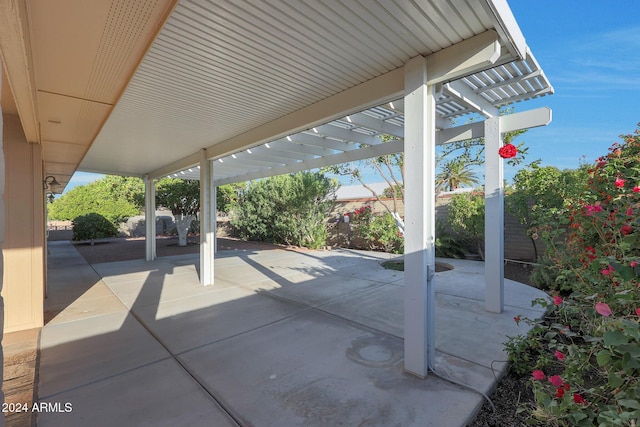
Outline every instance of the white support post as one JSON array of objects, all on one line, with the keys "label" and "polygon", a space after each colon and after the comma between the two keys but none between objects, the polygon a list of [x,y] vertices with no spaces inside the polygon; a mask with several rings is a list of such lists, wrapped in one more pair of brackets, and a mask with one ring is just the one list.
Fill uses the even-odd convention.
[{"label": "white support post", "polygon": [[485,307],[488,312],[501,313],[504,308],[504,181],[503,177],[504,173],[503,159],[498,155],[498,151],[503,145],[500,116],[488,119],[484,121],[485,155]]},{"label": "white support post", "polygon": [[435,362],[435,326],[434,322],[435,296],[433,275],[435,270],[435,141],[435,108],[434,87],[427,85],[427,61],[422,57],[416,57],[405,63],[405,178],[405,250],[404,343],[405,371],[422,378],[426,377],[429,366],[433,367]]},{"label": "white support post", "polygon": [[[217,252],[217,186],[213,184],[212,189],[211,206],[211,210],[213,215],[212,220],[212,226],[213,246],[213,250],[214,256]],[[213,161],[212,166],[213,168]],[[213,172],[212,175],[213,177]]]},{"label": "white support post", "polygon": [[145,186],[145,231],[146,261],[152,261],[156,259],[156,215],[155,186],[155,181],[147,175],[144,180]]},{"label": "white support post", "polygon": [[200,153],[200,282],[202,286],[214,285],[215,226],[215,189],[213,181],[212,161],[207,158],[206,150],[202,149]]}]

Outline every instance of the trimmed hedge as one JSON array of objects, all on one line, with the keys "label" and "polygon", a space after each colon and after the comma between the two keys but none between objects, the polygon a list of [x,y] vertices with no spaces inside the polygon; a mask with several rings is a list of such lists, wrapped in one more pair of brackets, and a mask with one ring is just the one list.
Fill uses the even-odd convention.
[{"label": "trimmed hedge", "polygon": [[101,239],[102,238],[116,237],[118,233],[117,229],[110,221],[100,214],[94,213],[89,213],[89,214],[78,216],[73,221],[73,240],[75,241]]}]

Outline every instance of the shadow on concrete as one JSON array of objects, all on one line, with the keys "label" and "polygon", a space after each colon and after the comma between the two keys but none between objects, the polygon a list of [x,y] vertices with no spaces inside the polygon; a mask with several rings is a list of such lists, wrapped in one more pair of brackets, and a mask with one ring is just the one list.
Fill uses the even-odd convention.
[{"label": "shadow on concrete", "polygon": [[[38,413],[38,426],[106,425],[201,426],[241,425],[246,426],[407,425],[462,426],[472,419],[482,403],[481,395],[430,374],[424,381],[403,372],[403,273],[384,269],[379,264],[389,255],[347,250],[334,251],[252,250],[220,251],[216,259],[216,286],[200,287],[198,279],[198,254],[162,258],[148,263],[141,260],[87,265],[71,245],[60,244],[51,246],[50,299],[60,310],[42,330],[39,390],[39,399],[63,410]],[[504,363],[493,372],[494,360],[503,360],[502,346],[505,336],[527,332],[511,320],[516,313],[536,317],[529,304],[537,291],[509,282],[507,290],[507,311],[499,315],[484,312],[478,265],[457,264],[452,272],[438,273],[436,336],[438,371],[487,393],[504,370]]]}]

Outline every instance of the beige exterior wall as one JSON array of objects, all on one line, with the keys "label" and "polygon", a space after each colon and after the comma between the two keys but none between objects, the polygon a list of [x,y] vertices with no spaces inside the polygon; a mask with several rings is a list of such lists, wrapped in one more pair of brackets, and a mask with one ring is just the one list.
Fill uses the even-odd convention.
[{"label": "beige exterior wall", "polygon": [[43,304],[45,276],[44,199],[43,193],[42,150],[41,145],[27,143],[18,115],[3,115],[3,148],[5,160],[5,188],[4,197],[6,212],[3,250],[4,264],[2,296],[5,302],[4,313],[4,333],[43,326]]},{"label": "beige exterior wall", "polygon": [[[4,199],[5,177],[5,166],[3,145],[3,118],[2,111],[4,102],[2,102],[4,92],[3,75],[3,64],[0,60],[0,339],[4,345],[4,300],[2,294],[3,285],[4,281],[3,277],[4,267],[4,249],[5,209]],[[0,369],[0,402],[5,402],[5,397],[3,392],[4,372],[4,363]],[[4,361],[4,347],[0,344],[0,359]],[[0,422],[0,426],[4,426],[4,416]]]}]

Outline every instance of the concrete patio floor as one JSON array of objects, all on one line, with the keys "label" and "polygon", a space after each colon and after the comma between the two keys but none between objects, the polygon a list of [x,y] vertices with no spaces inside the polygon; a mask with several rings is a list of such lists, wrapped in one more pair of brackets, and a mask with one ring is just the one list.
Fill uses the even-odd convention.
[{"label": "concrete patio floor", "polygon": [[[149,262],[141,260],[88,265],[69,242],[50,242],[46,311],[52,319],[41,331],[38,400],[58,405],[60,410],[38,413],[38,426],[342,426],[463,426],[472,421],[483,402],[482,395],[430,373],[424,381],[403,372],[403,273],[385,269],[379,265],[389,254],[348,250],[317,251],[269,250],[219,251],[215,262],[216,286],[198,286],[198,255],[172,256]],[[540,317],[543,311],[531,307],[531,299],[546,296],[542,291],[505,279],[505,310],[501,315],[485,312],[483,264],[475,261],[447,260],[455,269],[436,274],[436,372],[488,394],[506,368],[502,342],[509,336],[526,333],[527,325],[514,323],[513,316]]]}]

